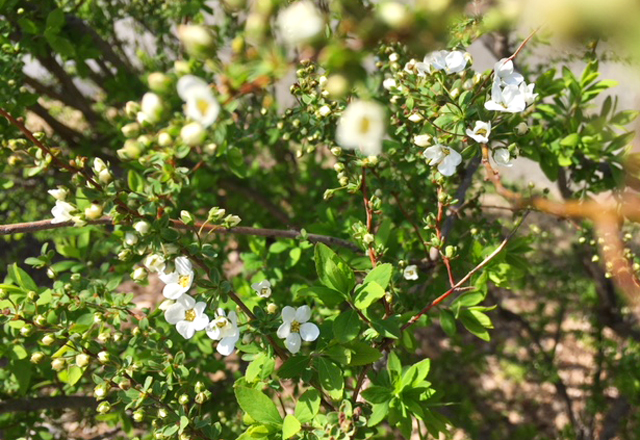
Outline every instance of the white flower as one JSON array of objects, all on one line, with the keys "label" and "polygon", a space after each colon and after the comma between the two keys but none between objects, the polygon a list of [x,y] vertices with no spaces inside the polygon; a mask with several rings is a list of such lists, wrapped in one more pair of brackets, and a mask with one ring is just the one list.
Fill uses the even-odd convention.
[{"label": "white flower", "polygon": [[190,339],[194,335],[196,331],[204,330],[209,323],[209,317],[203,312],[206,306],[205,302],[196,302],[193,298],[188,295],[181,295],[174,304],[167,308],[165,312],[165,318],[168,323],[176,325],[177,332],[185,338]]},{"label": "white flower", "polygon": [[380,104],[370,101],[357,100],[349,104],[343,113],[338,123],[336,134],[336,140],[339,145],[347,149],[357,149],[367,156],[371,156],[380,154],[382,149],[382,139],[385,134],[385,113],[384,109]]},{"label": "white flower", "polygon": [[495,81],[500,81],[501,85],[519,85],[525,78],[519,73],[514,71],[513,62],[507,58],[503,58],[494,65],[494,71],[496,76]]},{"label": "white flower", "polygon": [[528,84],[528,85],[523,82],[519,85],[519,90],[522,95],[523,95],[526,105],[528,105],[532,103],[538,95],[537,93],[533,93],[534,88],[536,84]]},{"label": "white flower", "polygon": [[168,274],[162,271],[159,274],[160,279],[166,284],[162,292],[165,297],[169,299],[178,299],[190,289],[194,278],[194,273],[192,264],[188,258],[182,256],[175,259],[175,271]]},{"label": "white flower", "polygon": [[402,28],[411,23],[412,18],[412,14],[407,10],[407,6],[398,2],[390,1],[385,1],[378,5],[378,13],[383,22],[393,29],[397,29]]},{"label": "white flower", "polygon": [[412,122],[417,123],[423,120],[424,119],[423,116],[418,113],[412,113],[408,118],[408,120]]},{"label": "white flower", "polygon": [[263,298],[269,298],[271,295],[271,285],[269,281],[267,280],[260,281],[262,282],[252,284],[251,287],[255,290],[258,295],[259,296]]},{"label": "white flower", "polygon": [[506,148],[498,148],[493,150],[492,156],[497,165],[508,167],[510,167],[514,164],[511,161],[511,156],[509,150]]},{"label": "white flower", "polygon": [[151,272],[163,272],[165,267],[165,261],[163,256],[156,254],[151,254],[146,257],[143,262],[144,266]]},{"label": "white flower", "polygon": [[135,268],[131,275],[131,278],[135,281],[141,281],[147,278],[147,273],[144,268],[140,267],[136,267],[138,268]]},{"label": "white flower", "polygon": [[318,112],[321,117],[325,117],[329,115],[331,112],[331,108],[325,104],[318,109]]},{"label": "white flower", "polygon": [[204,80],[192,75],[185,75],[179,79],[177,86],[177,90],[180,97],[186,102],[185,111],[185,115],[189,118],[199,123],[204,127],[210,126],[218,117],[220,110],[220,106],[213,94],[209,86]]},{"label": "white flower", "polygon": [[128,246],[132,246],[136,244],[137,243],[139,239],[138,238],[134,233],[128,232],[125,235],[124,243],[125,242]]},{"label": "white flower", "polygon": [[462,71],[466,68],[467,63],[470,59],[469,53],[458,51],[450,51],[442,50],[440,51],[435,51],[425,56],[424,63],[430,65],[435,70],[443,70],[446,74],[458,73]]},{"label": "white flower", "polygon": [[48,190],[48,193],[57,200],[61,201],[65,200],[69,193],[69,192],[66,188],[60,187],[58,189],[54,189]]},{"label": "white flower", "polygon": [[423,152],[423,156],[427,159],[427,163],[431,166],[437,165],[440,173],[445,176],[450,176],[454,174],[457,166],[461,163],[462,159],[461,155],[456,151],[449,147],[437,144],[428,148]]},{"label": "white flower", "polygon": [[388,78],[384,80],[382,84],[384,89],[389,90],[397,88],[397,83],[395,79],[391,78]]},{"label": "white flower", "polygon": [[185,144],[189,146],[196,146],[201,144],[204,140],[206,133],[203,127],[200,123],[196,122],[192,122],[182,127],[180,132],[180,136]]},{"label": "white flower", "polygon": [[216,349],[221,355],[226,356],[232,354],[235,348],[235,345],[239,339],[240,335],[237,325],[237,314],[233,310],[227,316],[223,309],[217,309],[216,318],[207,325],[206,332],[211,339],[219,341]]},{"label": "white flower", "polygon": [[74,216],[72,214],[76,209],[73,205],[61,200],[57,200],[54,207],[52,208],[51,212],[54,218],[51,221],[52,224],[62,223],[63,222],[74,220]]},{"label": "white flower", "polygon": [[143,220],[136,222],[133,226],[133,227],[139,234],[144,235],[148,232],[150,228],[150,224],[147,222]]},{"label": "white flower", "polygon": [[280,12],[277,18],[277,24],[284,39],[289,45],[293,46],[312,41],[323,32],[325,24],[324,18],[314,4],[310,1],[306,0],[302,0],[292,4]]},{"label": "white flower", "polygon": [[146,121],[152,123],[158,122],[161,119],[163,111],[163,104],[161,99],[158,95],[154,93],[149,92],[144,94],[141,103],[141,111],[144,115],[142,118],[138,113],[138,117],[143,119],[142,123]]},{"label": "white flower", "polygon": [[516,134],[521,136],[526,134],[529,130],[529,127],[527,123],[525,122],[520,122],[515,128],[515,132]]},{"label": "white flower", "polygon": [[415,135],[413,139],[413,143],[418,146],[423,147],[429,146],[431,143],[431,139],[432,139],[431,135],[427,134],[422,134],[418,135]]},{"label": "white flower", "polygon": [[103,160],[99,158],[95,158],[93,162],[93,169],[96,174],[98,174],[103,171],[108,169],[107,166]]},{"label": "white flower", "polygon": [[418,278],[417,266],[415,265],[408,265],[404,270],[403,275],[406,280],[417,280]]},{"label": "white flower", "polygon": [[97,204],[91,204],[90,206],[85,209],[85,217],[90,220],[94,220],[97,219],[102,216],[103,210],[102,206]]},{"label": "white flower", "polygon": [[285,344],[288,350],[295,355],[300,349],[302,340],[309,342],[316,340],[319,335],[319,329],[315,324],[307,322],[311,316],[311,312],[309,307],[305,305],[296,309],[290,306],[285,306],[282,311],[283,324],[279,328],[277,332],[278,337],[285,340]]},{"label": "white flower", "polygon": [[525,95],[519,90],[518,86],[510,85],[501,88],[498,82],[494,81],[492,88],[492,96],[491,100],[485,103],[485,108],[488,110],[515,113],[522,112],[526,108]]},{"label": "white flower", "polygon": [[491,122],[476,121],[475,125],[474,130],[466,129],[466,134],[477,142],[483,144],[488,142],[491,131]]},{"label": "white flower", "polygon": [[209,54],[215,47],[215,37],[209,28],[199,25],[180,25],[178,28],[178,36],[188,52],[193,55],[197,56]]}]

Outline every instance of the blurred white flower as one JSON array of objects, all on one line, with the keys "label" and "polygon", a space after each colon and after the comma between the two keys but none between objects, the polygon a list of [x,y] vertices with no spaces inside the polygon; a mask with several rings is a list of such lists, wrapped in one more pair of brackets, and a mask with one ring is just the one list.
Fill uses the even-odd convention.
[{"label": "blurred white flower", "polygon": [[143,265],[151,272],[160,272],[164,271],[165,265],[165,261],[163,256],[156,254],[151,254],[144,258]]},{"label": "blurred white flower", "polygon": [[196,302],[193,298],[188,295],[183,295],[178,298],[176,302],[166,309],[165,314],[165,318],[169,324],[176,325],[177,332],[187,339],[192,338],[196,331],[200,331],[205,329],[209,323],[209,317],[203,312],[206,306],[205,302]]},{"label": "blurred white flower", "polygon": [[166,284],[162,292],[165,297],[171,299],[178,299],[190,289],[194,278],[194,273],[192,264],[188,258],[183,256],[175,258],[175,271],[167,274],[163,271],[159,271],[159,278]]},{"label": "blurred white flower", "polygon": [[[74,215],[71,214],[77,210],[74,206],[67,202],[61,200],[57,200],[54,207],[52,208],[51,212],[54,218],[51,221],[52,224],[55,224],[64,222],[74,220]],[[50,192],[56,190],[50,190]]]},{"label": "blurred white flower", "polygon": [[270,297],[272,292],[271,289],[271,285],[269,281],[267,280],[260,281],[262,282],[252,284],[251,287],[255,290],[258,295],[259,296],[263,298],[268,298]]},{"label": "blurred white flower", "polygon": [[48,190],[48,193],[57,200],[62,201],[64,201],[69,193],[69,192],[66,188],[60,187],[58,189],[54,189]]},{"label": "blurred white flower", "polygon": [[415,135],[413,139],[413,143],[418,146],[423,147],[425,147],[431,145],[431,141],[432,139],[431,135],[427,134],[421,134],[419,135]]},{"label": "blurred white flower", "polygon": [[215,37],[212,31],[207,27],[200,25],[179,25],[177,32],[179,38],[189,53],[195,56],[202,56],[210,54],[215,48]]},{"label": "blurred white flower", "polygon": [[132,280],[137,281],[141,281],[146,279],[147,278],[147,274],[146,270],[142,267],[136,267],[133,271],[131,275]]},{"label": "blurred white flower", "polygon": [[454,174],[457,166],[461,163],[462,159],[461,155],[452,148],[438,144],[428,148],[423,152],[423,156],[427,159],[427,163],[431,166],[437,166],[440,173],[445,176],[450,176]]},{"label": "blurred white flower", "polygon": [[133,227],[139,234],[143,235],[147,234],[150,228],[150,224],[147,221],[141,220],[135,223],[134,223]]},{"label": "blurred white flower", "polygon": [[300,349],[302,340],[309,342],[316,340],[319,335],[319,329],[315,324],[307,322],[310,318],[311,314],[310,308],[305,305],[296,309],[290,306],[285,306],[282,311],[283,324],[279,328],[277,332],[278,337],[285,340],[285,344],[287,348],[291,353],[296,354]]},{"label": "blurred white flower", "polygon": [[434,70],[442,70],[448,74],[458,73],[464,70],[467,64],[470,59],[470,55],[468,53],[459,51],[450,51],[443,50],[439,51],[435,51],[425,56],[424,63],[430,66]]},{"label": "blurred white flower", "polygon": [[196,146],[202,144],[205,138],[206,133],[203,127],[200,123],[196,122],[191,122],[182,127],[180,132],[180,136],[184,143],[189,146]]},{"label": "blurred white flower", "polygon": [[520,73],[514,71],[513,62],[507,58],[503,58],[494,65],[494,70],[495,76],[494,81],[498,82],[499,81],[501,85],[518,85],[523,82],[524,78]]},{"label": "blurred white flower", "polygon": [[380,154],[382,149],[382,139],[385,134],[385,112],[383,107],[376,102],[370,101],[357,100],[348,105],[338,122],[336,133],[336,140],[339,145],[347,149],[357,149],[367,156],[374,156]]},{"label": "blurred white flower", "polygon": [[138,122],[146,122],[153,123],[158,122],[161,118],[164,110],[163,105],[162,99],[158,95],[154,93],[149,92],[144,94],[141,103],[141,113],[145,114],[144,115],[143,120]]},{"label": "blurred white flower", "polygon": [[277,18],[277,24],[284,39],[289,45],[294,46],[312,41],[323,32],[325,24],[324,18],[320,12],[312,2],[308,0],[302,0],[292,4],[280,12]]},{"label": "blurred white flower", "polygon": [[237,324],[237,315],[233,310],[227,316],[223,309],[217,309],[216,318],[209,323],[206,329],[206,333],[211,339],[219,341],[216,349],[221,355],[226,356],[232,354],[235,349],[235,345],[241,336]]},{"label": "blurred white flower", "polygon": [[417,280],[418,278],[417,266],[415,265],[408,265],[404,270],[403,275],[406,280]]},{"label": "blurred white flower", "polygon": [[220,106],[213,94],[210,87],[204,80],[192,75],[185,75],[179,79],[177,86],[177,90],[180,97],[186,102],[185,109],[185,115],[192,120],[198,122],[204,127],[210,126],[218,117],[220,110]]},{"label": "blurred white flower", "polygon": [[137,235],[131,232],[127,232],[126,234],[125,232],[125,237],[124,241],[128,246],[132,246],[136,244],[137,243],[139,239]]},{"label": "blurred white flower", "polygon": [[502,88],[498,82],[494,81],[492,88],[492,95],[491,99],[485,103],[485,108],[488,110],[515,113],[522,112],[526,108],[525,95],[519,90],[518,86],[513,85],[509,85]]},{"label": "blurred white flower", "polygon": [[535,87],[535,83],[529,84],[525,84],[523,81],[519,86],[519,92],[523,95],[526,105],[529,105],[533,103],[535,99],[538,95],[537,93],[533,93],[533,91]]},{"label": "blurred white flower", "polygon": [[509,150],[506,148],[498,148],[493,150],[492,156],[496,164],[501,166],[510,167],[514,164],[511,161],[511,156]]},{"label": "blurred white flower", "polygon": [[102,206],[98,204],[91,204],[90,206],[85,209],[85,217],[89,220],[95,220],[102,216],[103,210]]},{"label": "blurred white flower", "polygon": [[477,142],[480,143],[487,143],[491,132],[491,122],[476,121],[475,125],[474,130],[466,129],[466,134]]},{"label": "blurred white flower", "polygon": [[397,83],[395,79],[391,78],[386,78],[383,82],[382,84],[384,89],[389,90],[397,88]]}]

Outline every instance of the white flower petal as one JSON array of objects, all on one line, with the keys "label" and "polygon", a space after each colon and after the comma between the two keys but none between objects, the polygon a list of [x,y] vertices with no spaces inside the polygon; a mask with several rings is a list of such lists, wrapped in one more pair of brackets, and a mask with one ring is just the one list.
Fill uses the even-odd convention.
[{"label": "white flower petal", "polygon": [[301,341],[301,336],[297,333],[292,333],[287,336],[287,337],[285,341],[285,344],[287,348],[292,354],[296,354],[300,349],[302,340]]},{"label": "white flower petal", "polygon": [[235,312],[233,311],[232,311],[228,314],[228,318],[231,322],[234,327],[237,327],[237,316]]},{"label": "white flower petal", "polygon": [[311,311],[308,305],[303,305],[296,310],[295,316],[295,320],[301,323],[307,322],[310,319],[311,315]]},{"label": "white flower petal", "polygon": [[319,329],[316,324],[311,323],[307,322],[302,324],[300,328],[300,335],[303,340],[308,342],[315,341],[318,337],[320,333]]},{"label": "white flower petal", "polygon": [[189,98],[195,89],[196,88],[208,88],[208,84],[200,78],[193,75],[186,75],[181,77],[178,81],[177,86],[177,91],[182,100],[185,101]]},{"label": "white flower petal", "polygon": [[222,336],[221,332],[222,333],[220,328],[215,325],[215,322],[211,322],[207,327],[206,332],[207,336],[212,339],[215,340],[220,340]]},{"label": "white flower petal", "polygon": [[204,302],[197,302],[194,307],[194,309],[196,312],[197,316],[199,316],[203,314],[204,310],[206,307],[206,303]]},{"label": "white flower petal", "polygon": [[179,303],[183,305],[186,310],[193,309],[196,303],[196,301],[190,296],[185,294],[180,297],[177,301]]},{"label": "white flower petal", "polygon": [[162,293],[166,298],[171,299],[177,299],[181,297],[185,293],[187,289],[183,288],[183,287],[176,283],[166,284]]},{"label": "white flower petal", "polygon": [[237,336],[235,337],[231,337],[223,338],[218,344],[216,348],[219,354],[224,355],[222,356],[227,356],[233,353],[235,349],[235,345],[240,337]]},{"label": "white flower petal", "polygon": [[177,284],[180,276],[178,272],[165,273],[164,271],[160,272],[159,271],[159,276],[160,280],[166,284]]},{"label": "white flower petal", "polygon": [[205,329],[209,323],[209,317],[206,315],[201,315],[196,318],[192,323],[192,325],[196,331],[200,331]]},{"label": "white flower petal", "polygon": [[284,323],[291,323],[295,318],[296,313],[296,309],[290,306],[285,306],[282,310],[281,316]]},{"label": "white flower petal", "polygon": [[277,336],[282,339],[286,338],[290,335],[291,331],[291,323],[289,322],[283,322],[285,323],[281,324],[277,331]]},{"label": "white flower petal", "polygon": [[175,265],[177,270],[181,275],[185,275],[192,274],[193,272],[193,267],[191,261],[186,257],[180,256],[182,257],[177,257],[175,260]]},{"label": "white flower petal", "polygon": [[195,329],[191,323],[187,321],[181,321],[176,324],[176,328],[179,334],[183,336],[186,339],[190,339],[194,336],[195,332]]},{"label": "white flower petal", "polygon": [[186,309],[180,303],[176,303],[167,308],[165,312],[165,318],[167,322],[174,325],[185,318],[185,313]]}]

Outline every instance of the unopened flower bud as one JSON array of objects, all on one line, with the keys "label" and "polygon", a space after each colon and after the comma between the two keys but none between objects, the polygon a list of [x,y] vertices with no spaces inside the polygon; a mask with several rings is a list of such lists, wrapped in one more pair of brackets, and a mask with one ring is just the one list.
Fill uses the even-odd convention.
[{"label": "unopened flower bud", "polygon": [[206,402],[208,400],[206,394],[203,392],[201,392],[197,394],[195,398],[196,403],[201,405],[202,404]]},{"label": "unopened flower bud", "polygon": [[343,97],[348,91],[350,86],[348,79],[344,76],[340,74],[333,74],[328,77],[326,83],[324,84],[324,88],[333,99],[339,99]]},{"label": "unopened flower bud", "polygon": [[206,388],[203,382],[199,381],[195,383],[194,389],[196,393],[198,393],[203,392]]},{"label": "unopened flower bud", "polygon": [[101,402],[98,406],[96,411],[101,414],[104,414],[108,413],[111,409],[111,404],[110,406],[109,402]]},{"label": "unopened flower bud", "polygon": [[516,134],[521,136],[527,133],[529,129],[528,124],[527,126],[526,122],[520,122],[515,128],[515,130]]},{"label": "unopened flower bud", "polygon": [[87,208],[85,210],[85,217],[89,220],[95,220],[101,217],[103,213],[103,209],[101,205],[96,204],[92,204]]},{"label": "unopened flower bud", "polygon": [[210,28],[200,25],[180,25],[178,28],[178,36],[187,51],[192,55],[198,57],[205,57],[211,55],[215,50],[215,37]]},{"label": "unopened flower bud", "polygon": [[139,423],[143,421],[144,419],[145,414],[144,411],[139,409],[134,412],[132,416],[134,421]]},{"label": "unopened flower bud", "polygon": [[341,156],[343,151],[342,148],[338,147],[332,147],[331,150],[330,150],[333,155],[337,157]]},{"label": "unopened flower bud", "polygon": [[57,200],[64,201],[68,195],[70,193],[69,192],[66,188],[62,187],[58,187],[58,189],[54,189],[48,190],[48,193],[52,196]]},{"label": "unopened flower bud", "polygon": [[362,238],[364,244],[368,245],[374,242],[375,238],[373,234],[368,233],[363,236],[363,240]]},{"label": "unopened flower bud", "polygon": [[318,112],[319,116],[324,117],[328,116],[332,112],[330,107],[326,105],[322,105],[318,110]]},{"label": "unopened flower bud", "polygon": [[131,279],[135,281],[142,281],[146,279],[147,277],[147,273],[145,269],[141,267],[136,267],[131,274]]},{"label": "unopened flower bud", "polygon": [[229,216],[225,217],[224,222],[227,228],[231,228],[236,226],[241,222],[241,218],[239,216],[235,215],[227,215]]},{"label": "unopened flower bud", "polygon": [[423,117],[418,113],[412,113],[408,118],[408,120],[412,122],[417,123],[423,120]]},{"label": "unopened flower bud", "polygon": [[196,122],[191,122],[182,127],[180,132],[180,136],[182,140],[186,145],[191,146],[195,146],[199,145],[204,141],[206,134],[205,130],[200,123]]},{"label": "unopened flower bud", "polygon": [[81,368],[87,366],[90,362],[90,356],[84,353],[83,353],[76,355],[75,361],[76,365]]},{"label": "unopened flower bud", "polygon": [[190,400],[188,395],[186,394],[182,394],[179,398],[178,400],[180,404],[184,405],[188,404]]},{"label": "unopened flower bud", "polygon": [[171,87],[172,83],[171,78],[163,73],[159,72],[154,72],[148,75],[147,81],[150,89],[155,92],[161,93],[165,93],[169,91]]},{"label": "unopened flower bud", "polygon": [[174,69],[177,75],[182,76],[191,73],[191,69],[189,63],[186,61],[182,60],[178,60],[174,62]]},{"label": "unopened flower bud", "polygon": [[107,395],[110,388],[108,384],[104,382],[95,387],[94,390],[94,396],[97,400],[101,400],[105,398]]},{"label": "unopened flower bud", "polygon": [[21,328],[20,329],[20,333],[23,337],[27,337],[33,334],[34,327],[30,324],[26,324]]},{"label": "unopened flower bud", "polygon": [[117,154],[120,159],[127,160],[133,160],[137,159],[141,156],[142,152],[142,148],[138,141],[133,139],[128,139],[124,144],[122,149],[117,150]]},{"label": "unopened flower bud", "polygon": [[30,358],[30,362],[34,364],[38,364],[42,362],[45,358],[45,354],[41,352],[38,351],[38,352],[33,353]]},{"label": "unopened flower bud", "polygon": [[99,362],[103,363],[104,364],[109,362],[110,360],[110,354],[106,351],[100,351],[97,355]]},{"label": "unopened flower bud", "polygon": [[276,313],[278,309],[277,305],[273,303],[269,303],[267,306],[267,312],[270,314],[274,314]]},{"label": "unopened flower bud", "polygon": [[167,417],[168,414],[166,409],[162,408],[160,408],[157,413],[158,417],[162,419]]},{"label": "unopened flower bud", "polygon": [[147,221],[141,220],[133,224],[134,231],[135,229],[140,235],[144,235],[148,233],[150,228],[150,224]]},{"label": "unopened flower bud", "polygon": [[137,114],[140,110],[140,106],[138,102],[132,101],[128,101],[125,105],[125,111],[126,115],[130,118],[135,118]]},{"label": "unopened flower bud", "polygon": [[125,137],[130,138],[132,138],[138,136],[140,132],[140,125],[137,123],[131,123],[124,125],[121,129],[121,131]]},{"label": "unopened flower bud", "polygon": [[190,225],[194,223],[194,219],[190,212],[186,210],[182,210],[180,213],[180,218],[182,222],[188,225]]},{"label": "unopened flower bud", "polygon": [[124,249],[117,254],[117,258],[121,261],[127,261],[131,256],[131,251],[128,249]]},{"label": "unopened flower bud", "polygon": [[59,371],[65,368],[66,366],[66,362],[64,358],[57,358],[53,360],[51,364],[52,369]]},{"label": "unopened flower bud", "polygon": [[48,346],[53,344],[54,343],[56,339],[55,338],[52,334],[46,334],[41,340],[42,345]]},{"label": "unopened flower bud", "polygon": [[139,240],[138,236],[133,233],[129,232],[128,231],[125,235],[125,237],[124,241],[126,245],[131,246],[135,245],[138,241]]},{"label": "unopened flower bud", "polygon": [[173,141],[172,137],[169,133],[165,132],[159,132],[157,141],[159,146],[163,147],[167,147],[172,145]]}]

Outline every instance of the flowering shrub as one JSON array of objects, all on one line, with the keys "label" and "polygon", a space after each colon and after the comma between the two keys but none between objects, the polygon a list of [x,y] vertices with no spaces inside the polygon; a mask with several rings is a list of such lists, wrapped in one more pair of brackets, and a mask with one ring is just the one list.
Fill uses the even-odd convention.
[{"label": "flowering shrub", "polygon": [[[44,2],[41,10],[19,0],[7,0],[3,54],[19,68],[2,67],[2,77],[25,86],[8,92],[2,108],[2,186],[7,198],[24,202],[2,205],[7,212],[0,230],[20,256],[7,253],[7,271],[0,286],[2,384],[0,426],[7,438],[76,438],[74,430],[99,424],[112,438],[249,439],[426,438],[462,431],[477,435],[468,389],[446,377],[466,362],[467,346],[489,347],[496,317],[519,321],[531,336],[543,366],[543,380],[556,385],[560,399],[570,399],[551,356],[531,324],[505,308],[501,291],[516,295],[544,291],[532,304],[559,300],[544,280],[578,293],[560,309],[609,307],[607,314],[591,316],[602,353],[587,417],[608,411],[597,393],[614,386],[630,406],[640,400],[640,374],[629,367],[640,358],[636,325],[623,312],[614,287],[632,302],[639,292],[635,274],[640,267],[624,222],[639,220],[638,201],[625,187],[636,183],[627,149],[633,133],[625,130],[636,112],[619,110],[611,96],[594,105],[594,100],[614,83],[598,79],[598,52],[588,51],[579,76],[565,66],[525,62],[537,30],[504,52],[496,50],[494,67],[480,72],[466,48],[492,31],[506,31],[464,11],[462,2],[382,3],[255,2],[128,2],[123,10],[106,5],[104,14],[94,11],[102,2]],[[126,60],[114,23],[126,16],[157,35],[158,52],[139,56],[140,67]],[[562,237],[562,246],[600,245],[601,258],[593,249],[581,269],[549,268],[546,245]],[[505,184],[500,172],[519,163],[538,167],[561,191],[555,198],[534,185]],[[583,423],[569,400],[566,423],[554,435],[565,438],[594,438],[605,422]],[[32,54],[59,81],[59,90],[21,72],[22,55]],[[543,235],[539,227],[548,216],[571,220],[563,233]],[[423,342],[433,338],[465,348],[431,357]],[[78,90],[74,80],[94,81],[103,93],[93,99]],[[626,344],[622,359],[606,349],[604,338]],[[81,423],[55,418],[66,408],[79,409]],[[52,130],[35,131],[31,113],[39,115]],[[638,428],[639,416],[628,411],[627,435]],[[613,193],[612,202],[595,203],[594,194]],[[75,121],[63,113],[72,107],[81,113]],[[518,438],[543,438],[523,431]],[[549,321],[541,309],[539,326]]]}]

